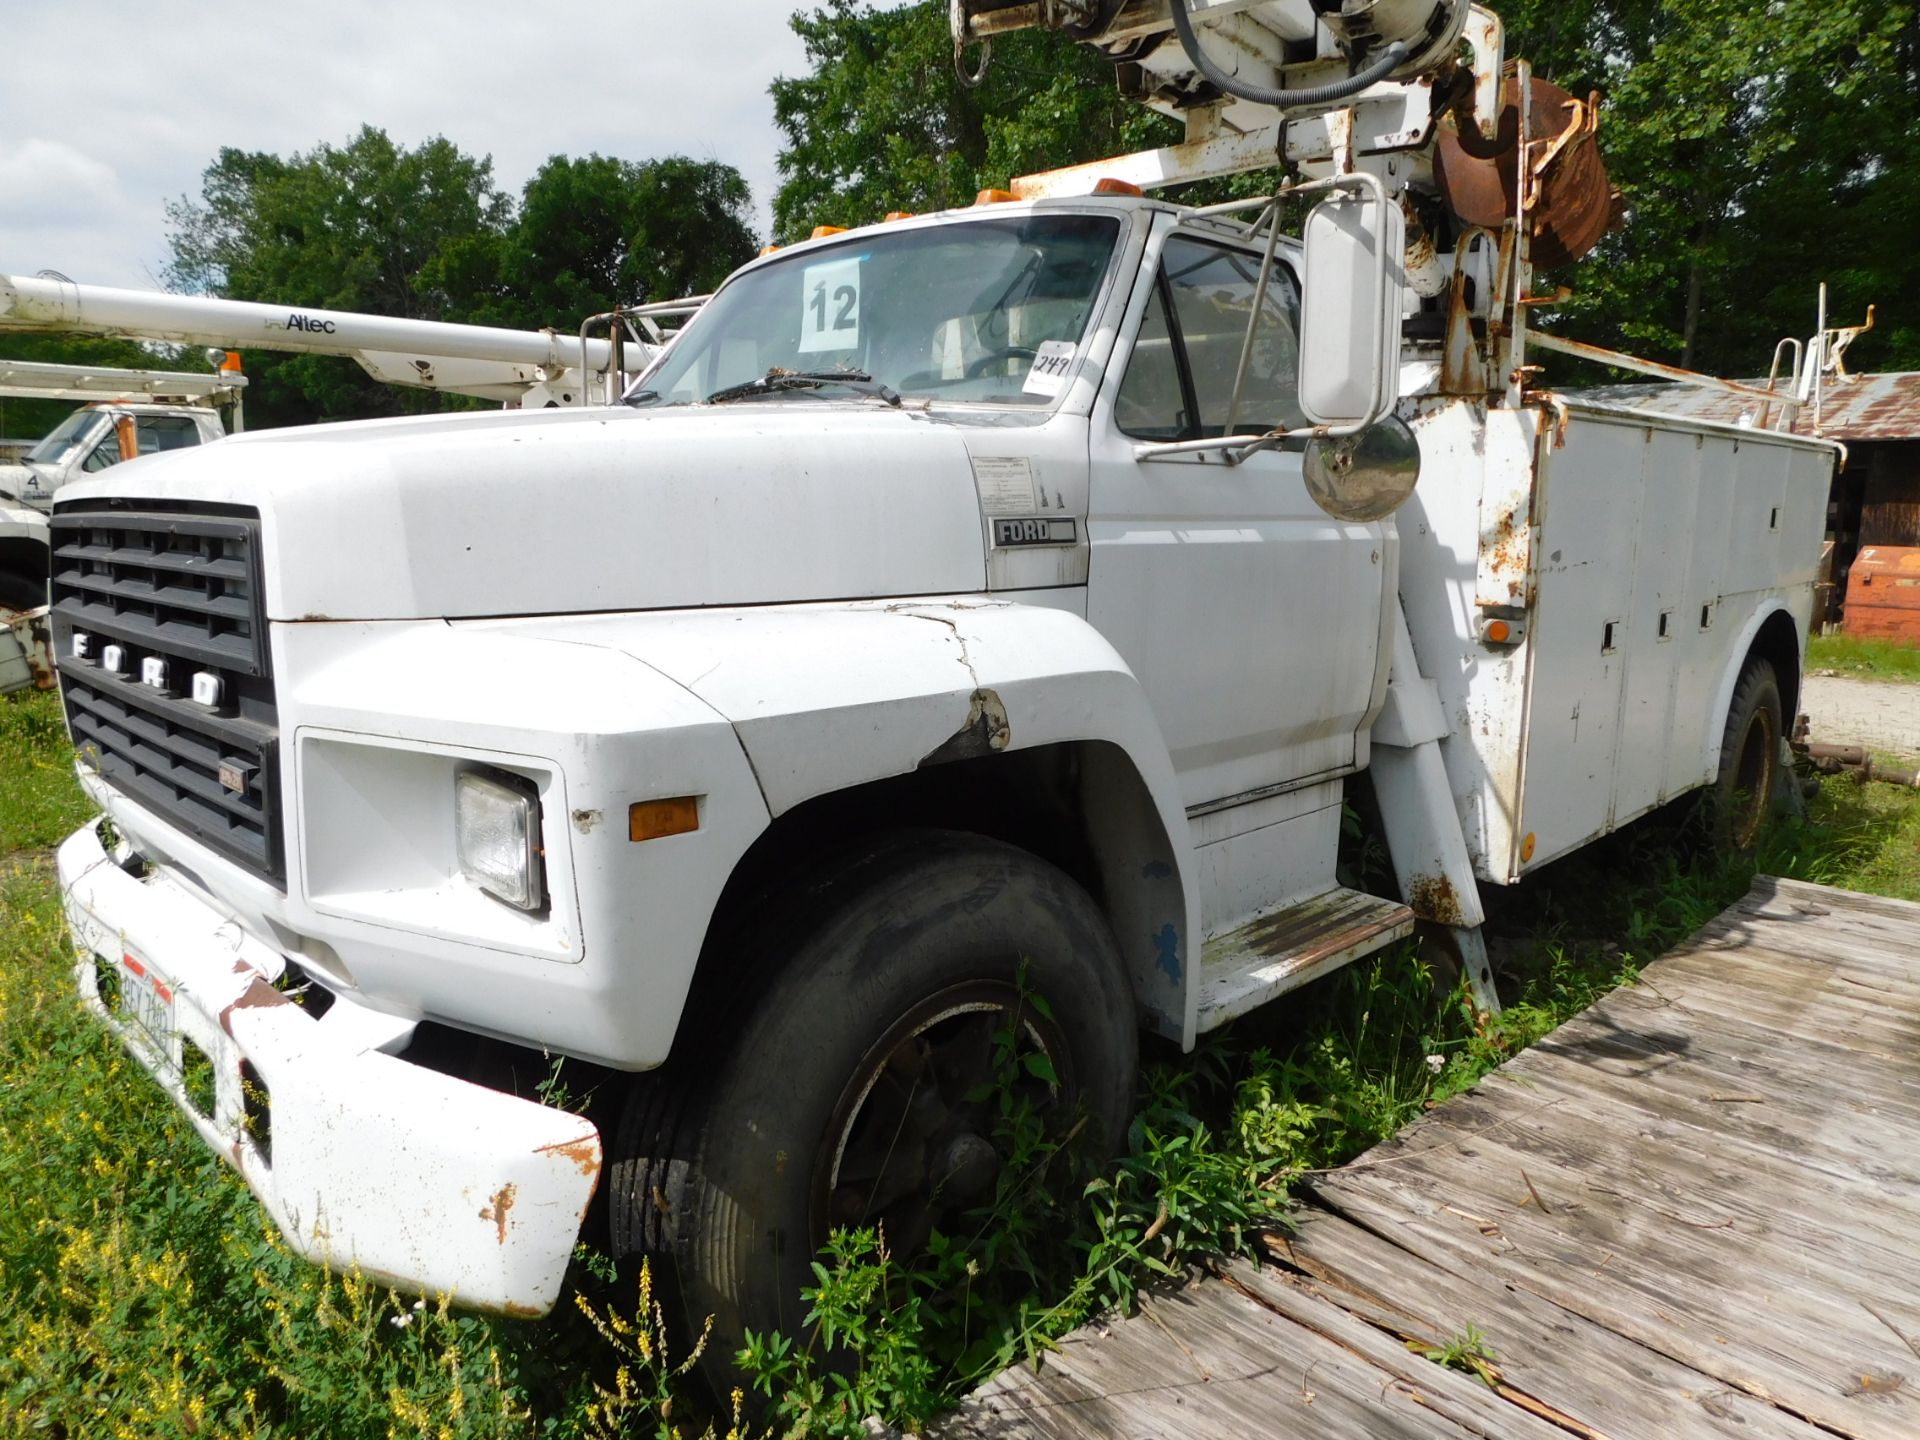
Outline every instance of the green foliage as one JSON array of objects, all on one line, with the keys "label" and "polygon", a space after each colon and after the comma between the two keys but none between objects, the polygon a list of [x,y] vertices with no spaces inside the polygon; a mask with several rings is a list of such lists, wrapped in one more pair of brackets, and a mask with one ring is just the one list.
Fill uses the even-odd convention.
[{"label": "green foliage", "polygon": [[1179,127],[1119,97],[1109,62],[1050,32],[1024,32],[998,38],[985,82],[970,90],[956,79],[946,4],[927,1],[881,10],[850,0],[831,0],[825,7],[793,16],[792,27],[805,43],[811,74],[773,81],[774,117],[787,139],[778,161],[782,182],[774,202],[774,238],[784,243],[805,237],[816,224],[868,224],[892,210],[929,211],[970,203],[981,188],[1004,187],[1012,176],[1177,141]]},{"label": "green foliage", "polygon": [[581,159],[552,156],[526,185],[504,248],[497,322],[520,327],[575,326],[581,318],[610,308],[710,292],[734,269],[754,256],[759,242],[749,223],[750,196],[746,181],[731,166],[676,157],[637,163],[594,154]]},{"label": "green foliage", "polygon": [[[440,136],[408,150],[374,127],[364,127],[351,141],[285,157],[225,148],[204,174],[199,199],[183,198],[168,207],[173,257],[166,276],[175,288],[234,298],[416,318],[574,331],[586,315],[644,299],[665,299],[709,287],[754,253],[746,183],[730,165],[677,157],[634,163],[601,156],[553,157],[528,181],[519,203],[496,187],[490,159],[471,157]],[[249,424],[263,426],[463,408],[476,402],[379,384],[345,358],[259,351],[247,354]]]},{"label": "green foliage", "polygon": [[1496,1357],[1477,1326],[1469,1324],[1441,1345],[1429,1345],[1408,1341],[1408,1349],[1445,1368],[1456,1370],[1473,1376],[1492,1388],[1497,1382]]},{"label": "green foliage", "polygon": [[51,846],[71,832],[91,810],[74,777],[73,756],[56,696],[50,692],[18,691],[0,698],[0,819],[0,859],[19,849]]},{"label": "green foliage", "polygon": [[1507,54],[1528,56],[1538,73],[1582,97],[1593,87],[1604,94],[1599,144],[1629,209],[1626,226],[1562,279],[1576,290],[1559,326],[1587,338],[1724,374],[1763,375],[1777,337],[1812,333],[1817,282],[1829,281],[1831,323],[1857,323],[1869,302],[1880,302],[1880,325],[1851,356],[1858,368],[1920,369],[1920,319],[1903,303],[1920,283],[1920,256],[1909,240],[1920,220],[1920,177],[1910,160],[1920,136],[1920,25],[1913,0],[1777,0],[1765,5],[1727,5],[1718,0],[1510,0],[1499,7],[1508,27]]}]

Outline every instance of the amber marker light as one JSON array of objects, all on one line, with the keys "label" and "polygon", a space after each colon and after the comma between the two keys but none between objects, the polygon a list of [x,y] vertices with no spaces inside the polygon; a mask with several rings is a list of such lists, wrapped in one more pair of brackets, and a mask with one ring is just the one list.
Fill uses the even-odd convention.
[{"label": "amber marker light", "polygon": [[915,218],[916,212],[894,210],[887,212],[884,218],[886,222],[890,223],[908,219]]},{"label": "amber marker light", "polygon": [[1136,197],[1142,197],[1145,192],[1139,185],[1112,177],[1098,179],[1091,192],[1096,195],[1116,195]]},{"label": "amber marker light", "polygon": [[1493,643],[1498,644],[1504,643],[1509,639],[1511,632],[1510,627],[1505,620],[1495,619],[1488,623],[1486,630],[1487,639]]},{"label": "amber marker light", "polygon": [[810,238],[816,240],[839,234],[844,233],[849,227],[834,225],[817,225],[812,230]]},{"label": "amber marker light", "polygon": [[684,796],[635,803],[629,806],[629,841],[637,842],[695,831],[699,828],[698,796]]},{"label": "amber marker light", "polygon": [[1019,197],[1010,190],[991,188],[979,190],[974,205],[989,205],[1016,202]]},{"label": "amber marker light", "polygon": [[1536,837],[1533,832],[1529,832],[1524,836],[1521,846],[1521,859],[1523,863],[1530,861],[1536,848]]}]

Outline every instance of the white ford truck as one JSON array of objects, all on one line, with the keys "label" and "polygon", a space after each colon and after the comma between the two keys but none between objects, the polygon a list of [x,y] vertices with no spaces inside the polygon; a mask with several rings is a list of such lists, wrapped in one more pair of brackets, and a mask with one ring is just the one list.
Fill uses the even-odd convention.
[{"label": "white ford truck", "polygon": [[[244,437],[68,487],[55,509],[54,616],[60,680],[85,785],[105,813],[59,851],[80,991],[242,1174],[297,1250],[411,1289],[520,1315],[551,1307],[598,1184],[618,1247],[672,1255],[691,1311],[730,1332],[798,1324],[807,1261],[833,1225],[879,1219],[902,1251],[985,1190],[998,1163],[976,1094],[997,1029],[1014,1024],[1051,1063],[1037,1099],[1112,1144],[1127,1115],[1140,1025],[1179,1044],[1427,923],[1454,944],[1490,1005],[1477,884],[1505,885],[1676,795],[1717,785],[1730,839],[1752,840],[1797,690],[1834,447],[1781,434],[1618,412],[1536,388],[1525,358],[1529,248],[1548,228],[1517,193],[1513,221],[1474,228],[1432,198],[1438,132],[1497,127],[1431,102],[1448,68],[1293,115],[1285,142],[1307,179],[1276,200],[1194,211],[1136,191],[1224,164],[1209,141],[1032,180],[969,208],[833,233],[763,256],[730,279],[619,406],[351,424]],[[501,1056],[575,1057],[634,1077],[603,1126],[498,1086]],[[1370,785],[1401,894],[1362,895],[1334,878],[1342,800]],[[1463,90],[1499,96],[1498,23],[1474,11]],[[1284,207],[1311,199],[1302,242],[1279,238]],[[1523,191],[1552,178],[1545,149],[1528,149]],[[1451,66],[1461,28],[1430,39]]]}]

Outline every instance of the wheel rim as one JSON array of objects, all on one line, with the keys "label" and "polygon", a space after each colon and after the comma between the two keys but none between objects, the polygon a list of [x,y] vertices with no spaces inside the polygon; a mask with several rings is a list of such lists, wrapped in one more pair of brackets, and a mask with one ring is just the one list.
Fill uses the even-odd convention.
[{"label": "wheel rim", "polygon": [[1734,816],[1733,839],[1736,848],[1746,850],[1756,842],[1768,810],[1777,756],[1777,728],[1772,710],[1763,704],[1752,713],[1743,736],[1734,778],[1734,801],[1739,807]]},{"label": "wheel rim", "polygon": [[1042,1114],[1070,1109],[1075,1091],[1063,1036],[1056,1023],[1036,1012],[1012,983],[981,981],[948,988],[914,1005],[866,1052],[836,1104],[814,1174],[811,1202],[812,1244],[818,1250],[834,1227],[880,1225],[890,1253],[901,1258],[919,1251],[935,1228],[945,1226],[989,1195],[1001,1161],[993,1142],[994,1096],[968,1098],[995,1081],[994,1038],[1012,1016],[1019,1020],[1021,1052],[1045,1054],[1059,1083],[1050,1085],[1021,1068],[1014,1085]]}]

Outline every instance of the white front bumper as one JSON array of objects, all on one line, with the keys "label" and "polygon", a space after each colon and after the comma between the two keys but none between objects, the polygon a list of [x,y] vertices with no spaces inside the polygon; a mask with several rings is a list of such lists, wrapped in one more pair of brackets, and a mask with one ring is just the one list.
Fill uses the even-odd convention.
[{"label": "white front bumper", "polygon": [[[82,996],[184,1110],[204,1139],[237,1167],[295,1250],[309,1259],[426,1295],[450,1295],[461,1305],[532,1317],[552,1308],[602,1165],[597,1129],[580,1117],[468,1083],[370,1048],[396,1032],[378,1017],[341,999],[319,1020],[274,988],[285,962],[184,885],[159,871],[141,879],[113,863],[92,824],[69,837],[59,850],[58,871],[77,955],[75,978]],[[157,1042],[127,1016],[110,1010],[99,992],[100,967],[117,974],[129,960],[171,997],[173,1031]],[[205,1055],[212,1075],[212,1110],[203,1114],[183,1071],[183,1040]]]}]

